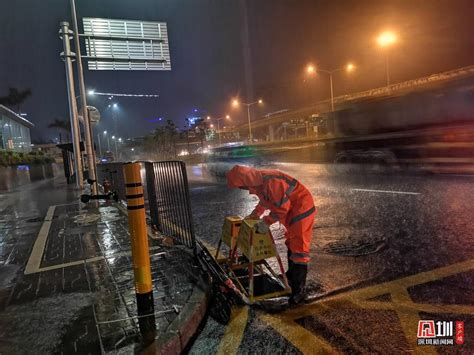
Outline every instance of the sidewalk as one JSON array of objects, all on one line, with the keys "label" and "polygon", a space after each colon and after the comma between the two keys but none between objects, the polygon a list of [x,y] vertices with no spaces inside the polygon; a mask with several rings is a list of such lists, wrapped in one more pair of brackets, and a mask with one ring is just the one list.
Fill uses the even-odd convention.
[{"label": "sidewalk", "polygon": [[[127,217],[115,203],[103,203],[96,207],[75,202],[50,207],[45,218],[32,218],[28,213],[22,218],[12,206],[5,208],[0,219],[0,354],[30,353],[70,353],[131,352],[139,350],[140,346],[137,342],[139,333],[136,318],[136,305]],[[157,339],[149,350],[170,353],[179,353],[193,335],[205,313],[206,303],[205,293],[193,281],[194,262],[192,257],[177,246],[163,246],[156,240],[150,238],[150,246],[157,332]],[[74,195],[70,201],[78,201]]]}]

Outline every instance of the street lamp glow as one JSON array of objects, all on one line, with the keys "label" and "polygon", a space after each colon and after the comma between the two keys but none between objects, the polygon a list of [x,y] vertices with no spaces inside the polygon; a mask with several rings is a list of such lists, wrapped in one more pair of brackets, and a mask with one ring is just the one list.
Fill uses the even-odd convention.
[{"label": "street lamp glow", "polygon": [[115,138],[114,134],[111,138],[114,139],[115,139]]},{"label": "street lamp glow", "polygon": [[348,63],[346,66],[346,70],[347,72],[351,72],[355,69],[355,65],[351,63]]},{"label": "street lamp glow", "polygon": [[230,115],[226,115],[225,117],[226,119],[230,119]]},{"label": "street lamp glow", "polygon": [[117,106],[117,103],[114,103],[113,106],[113,108],[117,108],[118,104]]},{"label": "street lamp glow", "polygon": [[121,142],[122,142],[122,138],[118,138],[118,141]]},{"label": "street lamp glow", "polygon": [[210,124],[210,127],[213,128],[215,126],[212,124]]},{"label": "street lamp glow", "polygon": [[263,102],[262,98],[261,100],[260,98],[258,101],[259,104],[262,104]]},{"label": "street lamp glow", "polygon": [[106,129],[104,132],[103,130],[103,134],[106,135],[107,133]]},{"label": "street lamp glow", "polygon": [[207,116],[207,120],[210,120],[212,118],[209,116]]},{"label": "street lamp glow", "polygon": [[377,38],[377,43],[382,47],[387,47],[393,45],[397,40],[397,36],[394,32],[390,31],[383,31]]},{"label": "street lamp glow", "polygon": [[95,94],[95,91],[94,90],[90,90],[87,92],[89,93],[87,94],[91,96]]},{"label": "street lamp glow", "polygon": [[306,67],[306,72],[311,75],[316,73],[316,67],[314,65],[310,64]]},{"label": "street lamp glow", "polygon": [[235,108],[236,107],[239,105],[239,101],[236,99],[235,98],[232,102],[232,104]]}]

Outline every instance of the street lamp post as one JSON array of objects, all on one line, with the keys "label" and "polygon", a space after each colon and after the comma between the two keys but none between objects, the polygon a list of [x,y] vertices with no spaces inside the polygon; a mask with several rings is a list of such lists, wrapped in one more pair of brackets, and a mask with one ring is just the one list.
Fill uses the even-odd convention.
[{"label": "street lamp post", "polygon": [[101,142],[100,135],[101,134],[97,133],[97,137],[99,150],[99,161],[102,157]]},{"label": "street lamp post", "polygon": [[78,28],[75,4],[75,0],[70,0],[73,27],[74,31],[74,38],[76,54],[77,72],[82,109],[83,121],[84,129],[85,147],[87,155],[88,169],[88,178],[94,181],[91,185],[92,190],[92,194],[96,195],[98,191],[97,187],[95,151],[94,151],[92,131],[90,127],[91,124],[87,107],[86,93],[83,70]]},{"label": "street lamp post", "polygon": [[118,153],[117,144],[117,140],[115,136],[112,136],[112,140],[114,141],[115,153],[115,159],[119,160],[118,159]]},{"label": "street lamp post", "polygon": [[389,58],[390,48],[393,44],[397,42],[397,35],[393,32],[389,31],[385,31],[380,34],[377,38],[377,42],[380,47],[385,48],[385,56],[386,78],[386,82],[387,88],[390,84]]},{"label": "street lamp post", "polygon": [[[107,105],[107,108],[110,108],[112,111],[112,120],[114,124],[114,134],[117,135],[118,135],[118,122],[116,116],[115,110],[117,109],[118,105],[117,103],[112,103]],[[114,97],[109,97],[109,100],[112,100],[113,98]]]},{"label": "street lamp post", "polygon": [[63,41],[63,57],[65,62],[66,76],[66,80],[68,92],[69,109],[71,126],[72,140],[74,159],[74,165],[76,185],[77,189],[82,190],[83,186],[83,175],[82,156],[80,148],[80,131],[77,107],[75,96],[74,76],[73,72],[71,47],[70,44],[70,36],[72,32],[69,29],[69,22],[60,22],[60,37]]},{"label": "street lamp post", "polygon": [[107,146],[107,150],[110,151],[110,143],[109,136],[107,135],[107,131],[104,131],[103,134],[105,136],[107,136]]},{"label": "street lamp post", "polygon": [[354,71],[355,67],[352,63],[348,63],[345,67],[332,70],[328,70],[317,68],[311,64],[307,66],[307,70],[306,70],[309,75],[313,75],[317,72],[321,72],[325,73],[329,75],[330,87],[331,107],[331,111],[334,111],[334,97],[333,78],[333,74],[337,72],[344,71],[349,72]]},{"label": "street lamp post", "polygon": [[[119,149],[119,150],[117,154],[122,154],[122,139],[120,136],[118,139],[119,147],[118,145]],[[118,156],[121,160],[121,156],[118,155]]]},{"label": "street lamp post", "polygon": [[257,101],[249,103],[242,103],[235,99],[232,101],[232,105],[235,107],[240,106],[238,105],[243,105],[247,107],[248,126],[249,128],[249,141],[250,143],[253,141],[251,124],[250,107],[251,106],[257,104],[262,104],[264,100],[260,99]]},{"label": "street lamp post", "polygon": [[[220,121],[225,119],[229,120],[231,116],[227,115],[226,116],[217,118],[213,118],[213,119],[217,121],[217,129],[218,133],[219,145],[221,145],[222,144],[221,139],[220,122]],[[210,116],[207,116],[207,119],[210,120],[211,118]]]}]

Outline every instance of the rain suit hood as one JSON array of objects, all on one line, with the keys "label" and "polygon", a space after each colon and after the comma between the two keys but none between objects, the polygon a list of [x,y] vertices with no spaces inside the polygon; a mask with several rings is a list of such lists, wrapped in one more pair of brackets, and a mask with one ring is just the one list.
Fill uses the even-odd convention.
[{"label": "rain suit hood", "polygon": [[261,172],[256,169],[251,168],[246,166],[236,165],[227,173],[227,184],[228,188],[236,188],[245,187],[249,188],[249,191],[255,190],[254,188],[263,184],[263,180]]}]

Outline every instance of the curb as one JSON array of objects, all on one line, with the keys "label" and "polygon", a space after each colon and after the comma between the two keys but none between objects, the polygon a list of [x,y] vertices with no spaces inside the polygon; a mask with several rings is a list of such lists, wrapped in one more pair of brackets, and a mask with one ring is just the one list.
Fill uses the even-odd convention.
[{"label": "curb", "polygon": [[157,337],[149,346],[142,351],[143,354],[181,354],[185,349],[191,339],[193,338],[206,314],[208,302],[208,297],[206,292],[195,285],[193,292],[183,308],[173,322],[170,324],[165,332]]},{"label": "curb", "polygon": [[[177,316],[163,333],[159,334],[152,343],[139,351],[141,354],[180,354],[183,352],[190,341],[195,335],[202,321],[206,315],[209,297],[208,293],[205,289],[206,287],[204,279],[200,282],[195,284],[191,295]],[[128,215],[126,209],[119,203],[115,204],[123,214]],[[153,238],[153,234],[147,223],[147,233],[149,238]],[[204,287],[200,288],[200,283]]]}]

